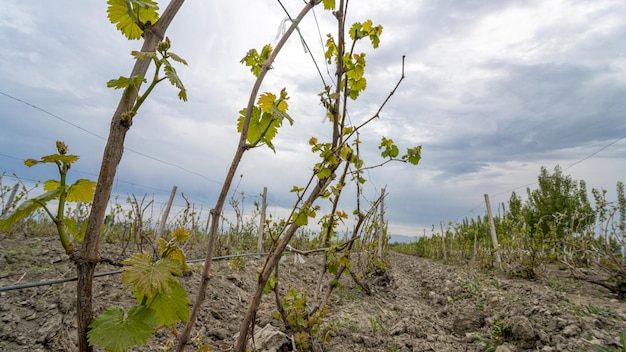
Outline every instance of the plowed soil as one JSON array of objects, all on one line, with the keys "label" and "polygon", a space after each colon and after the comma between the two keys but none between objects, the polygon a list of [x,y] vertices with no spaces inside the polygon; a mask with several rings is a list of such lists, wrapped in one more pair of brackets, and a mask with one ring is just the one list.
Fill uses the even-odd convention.
[{"label": "plowed soil", "polygon": [[[327,351],[594,351],[594,345],[618,349],[618,334],[626,331],[626,305],[600,286],[571,278],[567,271],[556,268],[546,268],[539,279],[533,281],[513,278],[497,272],[476,271],[470,267],[451,266],[425,259],[391,252],[386,276],[372,277],[367,281],[373,292],[369,296],[347,276],[342,279],[340,288],[332,294],[323,324],[328,330],[328,341],[315,341],[315,350]],[[75,351],[76,330],[75,313],[75,281],[58,284],[0,292],[0,351]],[[192,334],[194,343],[188,346],[188,351],[196,351],[196,342],[201,339],[215,351],[229,350],[249,302],[263,257],[245,257],[238,267],[225,261],[216,261],[214,265],[215,277],[210,281],[207,297]],[[75,270],[63,253],[55,237],[0,239],[0,288],[75,276]],[[281,285],[313,293],[321,259],[320,255],[307,257],[303,264],[288,255],[281,265]],[[128,307],[134,302],[129,289],[122,287],[119,275],[96,278],[94,290],[96,313],[112,305]],[[281,323],[271,317],[275,307],[273,295],[266,295],[257,316],[257,329],[282,329]],[[163,351],[174,336],[169,329],[157,333],[148,345],[135,349],[141,351]],[[193,264],[193,274],[181,278],[193,301],[199,278],[199,264]],[[188,257],[201,256],[202,249],[188,250]],[[105,272],[118,269],[103,264],[97,271]],[[112,256],[120,253],[114,246],[107,249]]]}]

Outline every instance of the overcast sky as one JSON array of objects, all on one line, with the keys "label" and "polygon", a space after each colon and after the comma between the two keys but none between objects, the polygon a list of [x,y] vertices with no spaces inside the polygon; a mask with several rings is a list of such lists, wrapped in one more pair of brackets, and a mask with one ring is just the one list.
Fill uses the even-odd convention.
[{"label": "overcast sky", "polygon": [[[404,80],[379,117],[361,136],[363,156],[367,165],[380,163],[376,148],[382,135],[393,139],[402,149],[422,144],[423,159],[417,167],[396,162],[369,172],[365,199],[373,201],[382,187],[387,188],[386,211],[391,233],[416,236],[444,222],[485,214],[483,193],[491,194],[493,207],[508,200],[512,190],[524,195],[526,186],[534,187],[541,165],[551,170],[558,164],[575,179],[584,179],[590,188],[607,188],[610,200],[615,198],[615,182],[626,179],[626,139],[626,89],[626,1],[548,1],[474,1],[352,0],[350,22],[371,19],[384,27],[379,50],[362,43],[356,49],[366,52],[368,88],[349,108],[350,120],[356,125],[372,116],[400,78],[402,55],[406,55]],[[134,62],[129,52],[140,49],[142,42],[126,40],[106,18],[106,1],[32,0],[0,2],[0,172],[6,173],[2,184],[13,185],[12,173],[27,181],[54,178],[54,168],[39,166],[28,169],[21,161],[55,152],[54,141],[63,139],[80,159],[73,168],[71,177],[96,179],[110,121],[122,91],[105,88],[108,80],[129,74]],[[160,209],[174,184],[178,186],[177,207],[184,204],[180,191],[202,209],[212,208],[237,145],[236,118],[246,102],[255,77],[239,62],[249,49],[276,43],[277,31],[286,16],[277,0],[187,1],[169,28],[172,50],[190,63],[176,68],[188,90],[189,102],[179,102],[175,88],[161,83],[141,110],[126,138],[126,149],[113,190],[122,203],[128,194],[153,197]],[[304,185],[316,160],[307,143],[312,135],[323,141],[331,134],[317,95],[324,87],[311,57],[304,52],[300,39],[292,37],[261,90],[278,93],[284,86],[291,96],[289,112],[296,124],[283,126],[275,140],[276,154],[264,147],[247,152],[237,173],[243,176],[236,191],[246,196],[246,213],[266,185],[270,213],[282,217],[294,201],[290,188]],[[332,15],[318,7],[299,26],[326,80],[330,82],[320,41],[335,29]],[[302,1],[282,0],[293,17],[304,6]],[[355,206],[354,192],[347,192],[343,207],[349,214]]]}]

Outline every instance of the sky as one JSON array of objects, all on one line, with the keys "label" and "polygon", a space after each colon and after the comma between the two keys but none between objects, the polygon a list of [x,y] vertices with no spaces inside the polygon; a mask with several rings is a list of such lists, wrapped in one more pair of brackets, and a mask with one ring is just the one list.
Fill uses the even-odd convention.
[{"label": "sky", "polygon": [[[608,189],[607,197],[615,200],[615,184],[626,179],[626,2],[618,0],[569,1],[553,0],[523,1],[474,1],[350,0],[348,22],[371,20],[384,27],[378,50],[363,41],[357,45],[357,51],[366,53],[368,89],[348,107],[350,121],[356,126],[374,115],[402,75],[402,56],[406,56],[403,80],[380,114],[361,134],[361,154],[367,166],[382,163],[377,147],[382,136],[393,139],[400,149],[422,145],[422,159],[418,166],[394,162],[367,172],[363,203],[372,202],[385,187],[385,214],[391,234],[417,236],[437,231],[441,223],[485,214],[484,194],[490,194],[492,207],[508,200],[513,190],[523,196],[527,187],[534,188],[542,165],[551,170],[558,165],[575,180],[586,180],[588,188]],[[200,210],[213,208],[238,143],[236,123],[239,111],[246,105],[255,77],[239,62],[250,49],[276,43],[286,14],[277,0],[186,1],[167,31],[173,51],[190,64],[175,66],[188,92],[188,102],[178,101],[176,88],[161,83],[142,107],[126,137],[125,152],[117,172],[112,202],[124,203],[128,195],[154,200],[153,212],[160,212],[174,184],[179,190],[173,206],[179,210],[186,204],[181,193]],[[122,92],[105,87],[108,80],[129,74],[134,63],[130,52],[141,48],[141,41],[127,41],[106,18],[106,1],[34,0],[0,2],[0,170],[3,186],[12,186],[19,178],[25,185],[55,177],[55,168],[45,166],[25,167],[22,160],[55,153],[55,140],[63,140],[80,159],[72,168],[70,177],[96,180],[111,118]],[[317,160],[307,143],[312,136],[327,141],[331,132],[318,96],[324,87],[317,66],[327,83],[335,71],[324,64],[322,41],[337,29],[332,15],[319,6],[298,25],[303,39],[291,37],[260,90],[277,93],[285,87],[289,94],[289,113],[295,125],[283,124],[274,142],[276,153],[266,148],[253,149],[244,156],[230,195],[242,203],[244,213],[250,214],[264,187],[268,187],[268,211],[275,219],[286,215],[296,198],[291,188],[305,185]],[[356,206],[356,189],[349,187],[340,206],[350,214]],[[285,8],[294,18],[304,5],[302,1],[282,0]],[[301,40],[307,42],[312,54],[305,53]],[[225,214],[232,217],[233,210],[226,205]],[[161,12],[167,3],[160,1]]]}]

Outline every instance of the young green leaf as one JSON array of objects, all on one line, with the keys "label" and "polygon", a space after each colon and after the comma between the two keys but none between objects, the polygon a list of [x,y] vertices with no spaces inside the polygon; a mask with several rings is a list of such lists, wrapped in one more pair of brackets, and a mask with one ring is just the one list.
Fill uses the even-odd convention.
[{"label": "young green leaf", "polygon": [[[286,89],[283,88],[278,99],[274,94],[268,92],[262,93],[257,101],[258,106],[254,106],[250,116],[250,121],[248,127],[247,141],[253,146],[257,146],[259,143],[263,143],[271,149],[275,151],[272,141],[278,132],[278,128],[281,127],[283,120],[287,119],[292,126],[295,121],[286,112],[288,108],[287,100],[289,99]],[[243,123],[246,113],[246,109],[241,109],[237,126],[240,133],[243,127]]]},{"label": "young green leaf", "polygon": [[184,272],[185,271],[189,271],[190,269],[186,261],[186,257],[182,249],[177,246],[173,246],[175,247],[169,249],[167,254],[166,257],[167,258],[171,259],[177,262],[182,266]]},{"label": "young green leaf", "polygon": [[161,325],[170,326],[180,321],[189,322],[189,306],[191,303],[188,298],[187,292],[178,280],[176,285],[172,285],[169,292],[157,294],[149,303],[150,308],[154,310],[157,324]]},{"label": "young green leaf", "polygon": [[153,310],[144,306],[135,306],[129,309],[126,319],[124,316],[124,309],[117,307],[112,307],[100,314],[93,320],[89,326],[91,329],[88,333],[88,337],[90,345],[97,345],[109,352],[122,352],[139,345],[145,345],[153,334],[153,327],[155,324],[155,316]]},{"label": "young green leaf", "polygon": [[339,268],[339,264],[337,259],[336,258],[334,259],[329,261],[327,265],[328,272],[332,274],[336,274]]},{"label": "young green leaf", "polygon": [[322,168],[316,174],[319,179],[324,179],[328,178],[331,174],[331,170],[328,168]]},{"label": "young green leaf", "polygon": [[157,60],[157,56],[155,52],[145,52],[135,51],[131,51],[131,55],[136,59],[140,60],[149,59]]},{"label": "young green leaf", "polygon": [[239,61],[247,66],[251,67],[251,69],[250,69],[254,76],[258,76],[260,72],[260,65],[258,65],[259,57],[259,55],[256,49],[250,49],[244,57]]},{"label": "young green leaf", "polygon": [[164,68],[164,71],[165,75],[168,79],[172,85],[179,89],[179,93],[178,95],[179,99],[186,102],[187,101],[187,97],[186,90],[182,82],[178,76],[175,69],[171,65],[167,64],[166,64]]},{"label": "young green leaf", "polygon": [[[258,143],[261,137],[263,132],[268,128],[267,123],[271,121],[266,120],[262,126],[262,112],[260,108],[253,106],[250,118],[250,122],[248,126],[248,130],[247,139],[249,143],[253,144]],[[243,108],[240,112],[240,115],[238,119],[238,125],[237,123],[238,132],[242,131],[244,121],[247,109]]]},{"label": "young green leaf", "polygon": [[159,17],[158,12],[158,7],[156,2],[152,0],[107,0],[108,7],[107,10],[109,21],[129,39],[139,39],[143,33],[143,29],[148,23],[155,24]]},{"label": "young green leaf", "polygon": [[189,239],[190,235],[190,231],[181,226],[179,226],[172,231],[172,238],[176,240],[177,242],[182,243],[183,243]]},{"label": "young green leaf", "polygon": [[43,187],[44,191],[48,192],[49,191],[56,189],[60,187],[60,182],[55,180],[48,180],[44,182]]},{"label": "young green leaf", "polygon": [[338,49],[336,44],[333,38],[329,33],[326,38],[328,38],[325,45],[326,46],[325,57],[327,61],[328,65],[332,63],[332,58],[336,56],[338,52]]},{"label": "young green leaf", "polygon": [[257,77],[260,73],[262,66],[269,58],[273,50],[270,44],[266,44],[263,48],[260,55],[256,49],[252,49],[248,51],[246,55],[240,62],[245,64],[245,65],[250,67],[251,72]]},{"label": "young green leaf", "polygon": [[407,150],[407,154],[402,157],[403,160],[405,160],[414,165],[417,165],[421,159],[421,154],[422,146],[415,146],[417,147],[409,148]]},{"label": "young green leaf", "polygon": [[345,145],[341,148],[340,154],[340,158],[346,161],[351,154],[352,152],[352,150],[349,146]]},{"label": "young green leaf", "polygon": [[69,164],[71,164],[79,160],[79,157],[75,155],[70,155],[53,154],[44,156],[39,160],[31,159],[27,159],[23,162],[26,166],[31,167],[40,163],[55,163],[59,162]]},{"label": "young green leaf", "polygon": [[27,167],[31,167],[37,164],[41,163],[42,162],[34,159],[26,159],[25,161],[24,159],[24,163]]},{"label": "young green leaf", "polygon": [[304,191],[304,188],[300,187],[294,186],[293,187],[290,191],[290,192],[297,193]]},{"label": "young green leaf", "polygon": [[275,286],[278,281],[278,278],[273,272],[268,279],[268,280],[265,285],[263,290],[263,294],[267,294],[273,291]]},{"label": "young green leaf", "polygon": [[66,217],[63,219],[63,223],[67,229],[68,233],[73,234],[73,235],[78,233],[79,232],[77,223],[75,219],[71,217]]},{"label": "young green leaf", "polygon": [[308,216],[306,212],[302,210],[296,214],[295,215],[294,223],[298,226],[306,226],[308,223]]},{"label": "young green leaf", "polygon": [[185,65],[188,65],[188,63],[182,58],[176,54],[168,51],[167,54],[167,55],[175,61],[181,63]]},{"label": "young green leaf", "polygon": [[95,189],[97,183],[93,181],[86,179],[79,179],[73,184],[69,186],[66,201],[71,202],[82,202],[86,203],[92,201],[94,197]]},{"label": "young green leaf", "polygon": [[22,203],[12,212],[6,214],[0,218],[0,231],[9,231],[11,226],[18,221],[27,217],[36,210],[44,206],[49,201],[58,198],[62,191],[62,188],[56,188],[36,197],[27,200]]},{"label": "young green leaf", "polygon": [[276,96],[272,93],[268,92],[263,92],[259,97],[257,101],[257,105],[258,105],[262,112],[270,112],[271,108],[273,107],[276,100]]},{"label": "young green leaf", "polygon": [[335,0],[323,0],[324,9],[329,10],[334,10],[335,8]]},{"label": "young green leaf", "polygon": [[290,115],[276,107],[272,107],[271,112],[272,116],[273,114],[274,119],[278,120],[282,125],[282,120],[287,119],[291,125],[295,124],[293,119]]},{"label": "young green leaf", "polygon": [[259,64],[264,64],[269,58],[270,57],[273,50],[272,46],[270,44],[266,44],[263,48],[259,57]]},{"label": "young green leaf", "polygon": [[170,293],[176,285],[180,284],[173,275],[182,275],[182,266],[174,260],[167,258],[162,258],[152,265],[152,256],[147,253],[141,253],[139,254],[134,254],[129,258],[123,262],[124,268],[121,277],[122,283],[126,285],[131,285],[136,298],[141,299],[145,296],[149,297],[153,297],[160,293]]},{"label": "young green leaf", "polygon": [[392,139],[388,139],[382,136],[381,143],[378,148],[382,150],[381,155],[384,158],[395,158],[397,157],[399,153],[399,149],[398,148],[394,143]]},{"label": "young green leaf", "polygon": [[141,82],[146,83],[147,81],[143,76],[137,75],[138,76],[133,76],[129,78],[121,76],[117,79],[113,79],[107,82],[107,88],[122,89],[129,87],[137,87]]},{"label": "young green leaf", "polygon": [[380,40],[379,36],[382,34],[383,29],[381,25],[374,26],[372,20],[367,20],[361,24],[362,23],[357,22],[353,24],[349,31],[349,34],[352,40],[359,40],[368,36],[374,49],[379,46]]}]

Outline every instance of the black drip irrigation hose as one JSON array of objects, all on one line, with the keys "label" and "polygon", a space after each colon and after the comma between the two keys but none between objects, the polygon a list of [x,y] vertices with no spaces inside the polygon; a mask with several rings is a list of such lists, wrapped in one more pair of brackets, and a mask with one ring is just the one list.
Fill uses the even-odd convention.
[{"label": "black drip irrigation hose", "polygon": [[[25,284],[12,286],[0,287],[0,292],[16,290],[35,287],[52,285],[57,284],[75,281],[77,281],[77,276],[72,278],[68,278],[46,281],[42,282],[32,283]],[[256,256],[260,256],[267,255],[267,253],[250,253],[246,254],[230,255],[214,257],[213,260],[215,261],[219,260],[235,258],[239,257]],[[122,273],[122,270],[116,270],[118,271],[113,271],[93,274],[95,278],[113,275]],[[187,263],[193,263],[204,262],[206,259],[195,259],[187,261]]]}]

